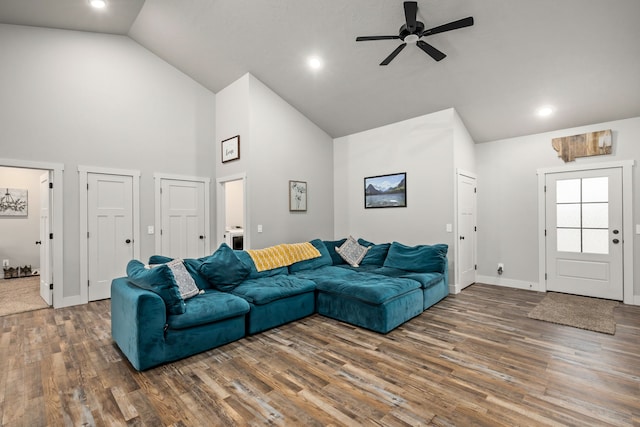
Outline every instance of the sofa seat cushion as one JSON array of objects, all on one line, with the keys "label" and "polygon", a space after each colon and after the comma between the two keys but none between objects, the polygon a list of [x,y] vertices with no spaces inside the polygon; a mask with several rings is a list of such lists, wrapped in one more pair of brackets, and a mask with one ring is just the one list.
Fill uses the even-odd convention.
[{"label": "sofa seat cushion", "polygon": [[278,275],[274,276],[246,280],[232,290],[233,294],[244,299],[250,303],[257,305],[267,304],[274,301],[292,296],[314,291],[316,287],[313,281],[300,278],[288,275]]},{"label": "sofa seat cushion", "polygon": [[378,305],[412,291],[420,288],[420,284],[413,280],[401,278],[392,278],[380,275],[363,272],[361,273],[351,272],[351,275],[340,277],[332,277],[318,278],[316,282],[318,291],[343,296],[341,297],[356,299],[371,304]]},{"label": "sofa seat cushion", "polygon": [[243,299],[230,294],[213,290],[206,290],[205,293],[196,296],[185,301],[186,309],[185,313],[178,315],[170,315],[167,319],[169,329],[184,329],[196,326],[212,323],[226,319],[243,315],[250,311],[250,305]]},{"label": "sofa seat cushion", "polygon": [[421,273],[411,272],[404,270],[387,267],[382,267],[374,271],[376,274],[380,274],[388,277],[405,278],[414,280],[420,283],[422,289],[427,289],[433,286],[443,280],[444,274],[435,272],[425,273]]}]

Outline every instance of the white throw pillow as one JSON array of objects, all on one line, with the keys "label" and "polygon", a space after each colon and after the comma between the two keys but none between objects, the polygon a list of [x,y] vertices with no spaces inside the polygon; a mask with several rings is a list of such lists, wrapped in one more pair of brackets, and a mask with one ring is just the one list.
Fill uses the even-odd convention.
[{"label": "white throw pillow", "polygon": [[336,252],[349,264],[354,267],[358,267],[360,262],[364,257],[369,249],[370,248],[361,245],[350,235],[345,242],[340,246],[335,248]]}]

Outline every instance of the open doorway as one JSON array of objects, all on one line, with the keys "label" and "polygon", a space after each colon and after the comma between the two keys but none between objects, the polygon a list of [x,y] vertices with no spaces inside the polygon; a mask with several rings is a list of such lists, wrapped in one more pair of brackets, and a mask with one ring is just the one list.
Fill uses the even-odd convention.
[{"label": "open doorway", "polygon": [[0,236],[0,257],[3,267],[0,277],[0,316],[44,308],[52,305],[51,277],[50,218],[50,170],[0,166]]},{"label": "open doorway", "polygon": [[244,174],[217,179],[217,226],[218,244],[225,243],[235,250],[240,250],[249,248],[246,227],[248,222],[246,215],[246,176]]}]

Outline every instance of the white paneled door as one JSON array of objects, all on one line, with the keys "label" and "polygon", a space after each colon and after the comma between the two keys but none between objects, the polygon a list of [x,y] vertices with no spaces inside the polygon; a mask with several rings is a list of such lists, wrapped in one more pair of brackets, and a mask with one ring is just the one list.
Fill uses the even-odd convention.
[{"label": "white paneled door", "polygon": [[174,258],[198,258],[206,255],[205,212],[205,182],[184,180],[162,179],[160,184],[161,210],[161,244],[160,253]]},{"label": "white paneled door", "polygon": [[617,300],[623,300],[622,168],[603,169],[547,174],[545,182],[546,188],[546,258],[547,290]]},{"label": "white paneled door", "polygon": [[456,283],[463,289],[476,281],[476,244],[475,240],[476,234],[476,178],[462,174],[458,174],[457,185],[457,228],[458,232],[457,243],[457,274]]},{"label": "white paneled door", "polygon": [[51,192],[50,185],[50,172],[48,171],[40,175],[40,201],[39,242],[38,240],[40,255],[40,294],[47,304],[52,305],[53,301],[52,295],[52,291],[50,287],[52,274],[51,269],[51,246],[50,235],[51,231],[50,226],[50,198]]},{"label": "white paneled door", "polygon": [[110,285],[113,278],[126,276],[126,265],[133,257],[134,252],[133,227],[133,178],[129,176],[93,173],[87,173],[87,179],[88,187],[87,191],[88,259],[89,301],[110,298]]}]

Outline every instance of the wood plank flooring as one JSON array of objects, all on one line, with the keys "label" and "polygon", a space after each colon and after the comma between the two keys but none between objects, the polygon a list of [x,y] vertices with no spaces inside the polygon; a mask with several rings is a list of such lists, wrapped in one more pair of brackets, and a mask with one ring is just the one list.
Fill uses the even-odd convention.
[{"label": "wood plank flooring", "polygon": [[110,308],[108,300],[59,310],[47,309],[0,318],[0,418],[2,426],[211,426],[254,425],[316,426],[367,425],[400,426],[432,425],[437,426],[640,425],[640,307],[622,305],[615,309],[617,332],[612,336],[529,319],[525,316],[545,294],[476,284],[447,299],[385,336],[316,315],[189,358],[140,373],[132,369],[110,337]]}]

